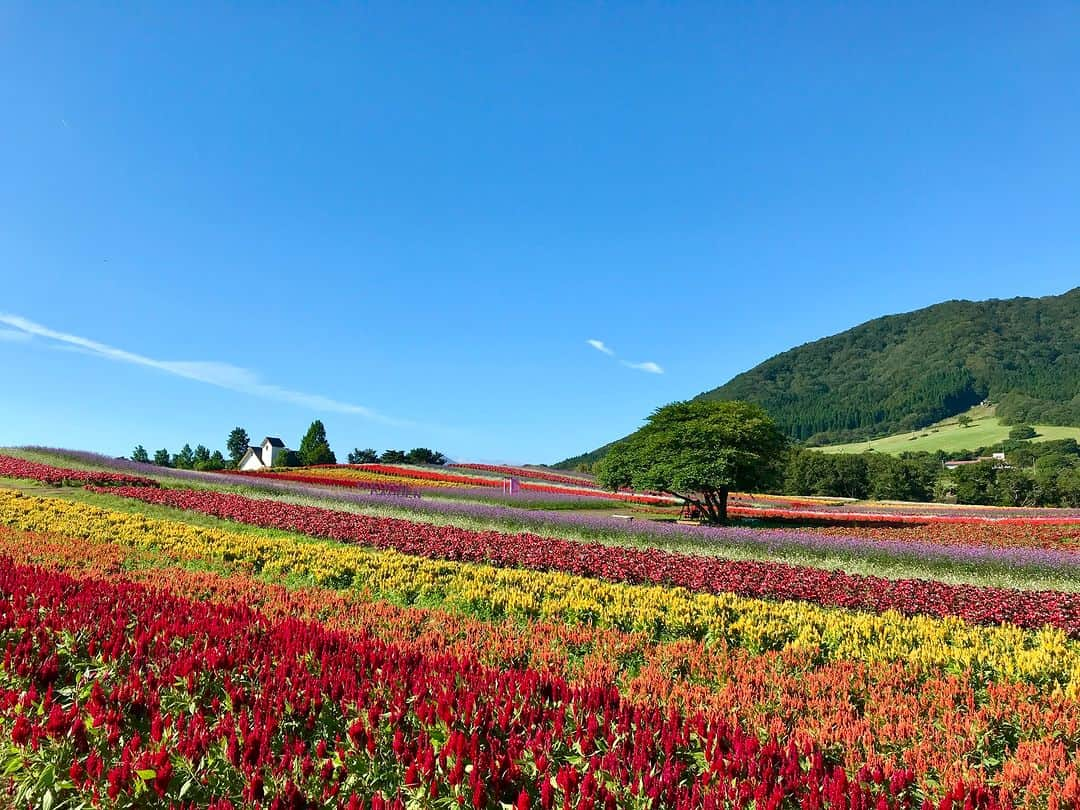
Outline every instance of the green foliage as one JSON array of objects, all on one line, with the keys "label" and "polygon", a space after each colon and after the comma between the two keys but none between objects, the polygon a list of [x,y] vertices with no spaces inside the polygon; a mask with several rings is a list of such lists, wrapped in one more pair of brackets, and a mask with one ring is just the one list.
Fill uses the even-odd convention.
[{"label": "green foliage", "polygon": [[874,453],[854,454],[826,454],[811,450],[800,450],[791,454],[785,468],[784,492],[797,495],[821,495],[862,499],[869,498],[880,500],[927,501],[934,497],[935,486],[941,470],[940,459],[928,453],[910,454],[898,457]]},{"label": "green foliage", "polygon": [[[1006,423],[1028,423],[1058,425],[1080,425],[1080,394],[1064,401],[1037,397],[1023,391],[1015,391],[1002,396],[998,404],[997,413]],[[1080,348],[1074,347],[1073,352],[1080,351]]]},{"label": "green foliage", "polygon": [[804,495],[821,495],[862,499],[867,497],[869,492],[868,462],[865,455],[845,454],[828,455],[820,452],[805,450],[791,453],[784,472],[784,491],[791,494]]},{"label": "green foliage", "polygon": [[321,420],[315,419],[301,441],[298,453],[301,464],[307,466],[321,464],[336,464],[336,457],[330,448],[326,435],[325,428]]},{"label": "green foliage", "polygon": [[991,462],[984,462],[977,464],[965,465],[952,471],[952,479],[957,502],[965,504],[977,504],[990,505],[996,502],[996,482],[995,465]]},{"label": "green foliage", "polygon": [[150,459],[148,454],[144,447],[140,444],[135,447],[132,453],[131,458],[132,461],[144,463],[149,463]]},{"label": "green foliage", "polygon": [[153,458],[153,463],[158,466],[165,467],[172,467],[172,459],[171,455],[167,449],[163,448],[156,451]]},{"label": "green foliage", "polygon": [[658,409],[650,416],[645,426],[614,447],[596,467],[597,481],[610,489],[629,486],[641,490],[660,491],[681,497],[693,504],[713,522],[726,521],[727,495],[732,490],[762,490],[771,487],[777,479],[786,443],[784,436],[762,407],[743,402],[698,400],[689,402],[677,402]]},{"label": "green foliage", "polygon": [[969,415],[965,414],[961,414],[957,419],[959,425],[964,428],[968,427],[971,423],[972,419]]},{"label": "green foliage", "polygon": [[399,464],[406,463],[407,459],[407,455],[405,452],[398,450],[386,450],[379,458],[379,462],[386,464]]},{"label": "green foliage", "polygon": [[924,502],[933,500],[937,482],[941,474],[941,461],[934,455],[927,453],[907,454],[898,457],[880,454],[868,454],[868,497],[878,500],[891,500]]},{"label": "green foliage", "polygon": [[201,471],[212,470],[219,470],[226,468],[226,462],[223,455],[220,451],[216,450],[211,454],[207,448],[199,444],[194,453],[195,457],[194,468]]},{"label": "green foliage", "polygon": [[178,469],[194,469],[194,452],[189,444],[185,444],[179,453],[173,457],[172,466]]},{"label": "green foliage", "polygon": [[237,466],[250,445],[250,437],[244,428],[237,426],[229,434],[227,439],[226,446],[232,466]]},{"label": "green foliage", "polygon": [[[277,455],[273,466],[278,467],[296,467],[304,465],[304,463],[299,452],[290,449],[286,449]],[[337,463],[335,460],[317,463]],[[318,453],[324,453],[320,449]],[[332,452],[329,456],[333,457]]]},{"label": "green foliage", "polygon": [[1009,431],[1009,438],[1013,440],[1025,440],[1033,438],[1038,435],[1036,430],[1029,425],[1017,425]]},{"label": "green foliage", "polygon": [[442,453],[426,448],[415,448],[406,453],[406,463],[413,464],[444,465],[448,459]]},{"label": "green foliage", "polygon": [[611,442],[593,451],[568,458],[556,464],[552,465],[553,469],[571,470],[576,471],[593,473],[597,462],[605,456],[617,442]]},{"label": "green foliage", "polygon": [[348,464],[360,464],[375,463],[379,461],[378,452],[371,448],[363,449],[356,448],[348,454]]}]

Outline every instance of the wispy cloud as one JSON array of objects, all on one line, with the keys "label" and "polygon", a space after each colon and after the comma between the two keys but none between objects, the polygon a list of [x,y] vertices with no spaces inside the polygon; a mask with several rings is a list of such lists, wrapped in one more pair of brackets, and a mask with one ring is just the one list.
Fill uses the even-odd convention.
[{"label": "wispy cloud", "polygon": [[24,331],[8,329],[0,329],[0,342],[25,342],[31,340],[32,336]]},{"label": "wispy cloud", "polygon": [[[655,362],[649,361],[635,363],[620,359],[619,363],[625,367],[654,374],[664,374],[663,368]],[[585,342],[595,349],[609,356],[616,357],[615,351],[606,345],[603,341],[595,339],[589,339]]]},{"label": "wispy cloud", "polygon": [[654,374],[663,374],[664,372],[663,368],[656,363],[651,361],[647,361],[638,363],[634,363],[623,360],[621,362],[625,367]]},{"label": "wispy cloud", "polygon": [[159,370],[173,375],[230,390],[293,404],[319,411],[328,411],[356,415],[382,423],[408,427],[410,423],[385,416],[369,408],[316,394],[302,392],[263,382],[255,371],[227,363],[214,361],[173,361],[156,359],[98,342],[88,338],[57,331],[16,315],[0,314],[0,323],[12,329],[0,329],[0,340],[14,340],[25,341],[40,337],[51,342],[57,348],[71,348],[111,360]]}]

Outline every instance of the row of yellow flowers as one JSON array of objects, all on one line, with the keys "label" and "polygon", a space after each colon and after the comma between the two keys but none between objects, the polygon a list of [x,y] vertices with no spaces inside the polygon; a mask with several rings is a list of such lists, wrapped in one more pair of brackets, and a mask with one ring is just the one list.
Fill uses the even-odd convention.
[{"label": "row of yellow flowers", "polygon": [[393,601],[444,607],[483,616],[567,621],[644,633],[659,639],[691,638],[717,640],[754,652],[790,648],[814,651],[817,660],[905,661],[944,671],[973,670],[989,680],[1022,680],[1049,690],[1062,688],[1075,695],[1080,684],[1080,646],[1055,629],[1027,631],[1011,626],[977,627],[958,619],[908,618],[895,613],[872,614],[825,608],[802,602],[772,602],[729,595],[694,594],[680,588],[619,584],[558,573],[495,568],[487,565],[447,562],[327,542],[200,527],[66,501],[0,492],[0,523],[20,529],[71,535],[160,551],[179,559],[216,561],[275,580],[305,581],[328,587],[365,589]]}]

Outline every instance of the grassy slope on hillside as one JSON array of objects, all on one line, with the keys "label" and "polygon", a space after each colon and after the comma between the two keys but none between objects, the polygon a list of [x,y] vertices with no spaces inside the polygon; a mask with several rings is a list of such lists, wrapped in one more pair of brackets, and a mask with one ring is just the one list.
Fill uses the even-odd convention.
[{"label": "grassy slope on hillside", "polygon": [[[990,408],[976,407],[967,412],[973,421],[966,427],[960,426],[955,417],[917,431],[897,434],[871,440],[815,448],[827,453],[847,452],[858,453],[871,449],[877,452],[896,454],[904,452],[935,452],[939,450],[950,453],[990,446],[1007,439],[1012,426],[1002,424]],[[1080,428],[1035,425],[1038,435],[1033,441],[1043,441],[1070,438],[1080,439]]]}]

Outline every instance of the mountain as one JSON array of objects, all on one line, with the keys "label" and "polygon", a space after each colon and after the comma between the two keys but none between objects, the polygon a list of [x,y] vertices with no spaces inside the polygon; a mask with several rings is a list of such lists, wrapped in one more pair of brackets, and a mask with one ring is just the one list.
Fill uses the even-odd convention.
[{"label": "mountain", "polygon": [[[874,319],[839,334],[796,347],[771,358],[696,398],[745,400],[763,405],[792,439],[812,445],[849,441],[920,428],[964,411],[987,398],[997,404],[997,415],[1005,421],[1080,426],[1080,290],[1079,286],[1063,295],[977,302],[953,300],[911,312]],[[557,464],[565,468],[596,461],[611,445]]]}]

